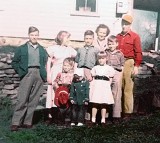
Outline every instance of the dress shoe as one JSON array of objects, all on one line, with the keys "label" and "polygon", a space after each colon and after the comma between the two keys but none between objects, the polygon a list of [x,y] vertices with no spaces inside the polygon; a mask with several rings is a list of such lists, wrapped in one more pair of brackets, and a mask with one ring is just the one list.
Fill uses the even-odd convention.
[{"label": "dress shoe", "polygon": [[78,126],[79,126],[79,127],[84,125],[84,124],[80,122],[76,125]]},{"label": "dress shoe", "polygon": [[53,122],[53,120],[51,119],[49,119],[45,121],[45,124],[48,126],[52,124]]},{"label": "dress shoe", "polygon": [[131,115],[133,114],[129,113],[125,113],[123,116],[123,121],[129,121],[131,119]]},{"label": "dress shoe", "polygon": [[90,122],[92,123],[88,124],[89,129],[91,126],[91,128],[96,126],[98,124],[95,122]]},{"label": "dress shoe", "polygon": [[106,127],[106,123],[101,123],[101,127],[104,128]]},{"label": "dress shoe", "polygon": [[119,117],[113,118],[113,122],[112,120],[113,124],[120,124],[121,122],[121,118]]},{"label": "dress shoe", "polygon": [[75,123],[71,123],[71,125],[72,127],[76,125]]},{"label": "dress shoe", "polygon": [[31,129],[33,126],[32,125],[24,124],[20,127],[22,128]]},{"label": "dress shoe", "polygon": [[18,130],[19,126],[17,125],[11,125],[11,131],[18,131],[19,129]]}]

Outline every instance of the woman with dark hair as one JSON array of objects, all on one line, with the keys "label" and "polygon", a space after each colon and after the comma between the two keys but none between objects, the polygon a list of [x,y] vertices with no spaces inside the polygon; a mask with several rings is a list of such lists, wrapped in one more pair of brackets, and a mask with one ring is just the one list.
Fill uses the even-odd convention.
[{"label": "woman with dark hair", "polygon": [[49,122],[51,121],[53,117],[52,112],[52,107],[56,107],[55,103],[54,102],[55,94],[53,88],[53,83],[56,78],[57,74],[62,71],[62,67],[64,59],[70,57],[75,57],[77,53],[74,49],[68,46],[68,45],[70,41],[70,33],[69,33],[66,31],[60,31],[57,36],[55,40],[57,44],[49,47],[47,48],[47,52],[49,56],[47,63],[47,77],[48,87],[46,101],[46,108],[50,109],[49,110]]},{"label": "woman with dark hair", "polygon": [[109,27],[107,25],[103,24],[99,24],[98,28],[97,26],[95,33],[96,31],[97,37],[94,42],[94,46],[100,50],[101,51],[102,51],[106,50],[108,46],[107,47],[107,42],[106,37],[109,35],[110,31]]}]

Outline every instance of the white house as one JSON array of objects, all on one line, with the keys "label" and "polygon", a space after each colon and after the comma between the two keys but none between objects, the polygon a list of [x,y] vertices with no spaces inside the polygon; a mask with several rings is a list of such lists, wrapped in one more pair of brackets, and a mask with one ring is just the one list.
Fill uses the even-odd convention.
[{"label": "white house", "polygon": [[138,33],[139,33],[142,38],[142,43],[143,49],[152,47],[150,45],[154,46],[156,35],[157,18],[158,12],[154,12],[142,10],[136,10],[134,7],[134,1],[138,6],[141,2],[137,0],[0,0],[0,37],[28,37],[27,32],[29,26],[35,26],[39,28],[40,32],[40,37],[46,39],[54,39],[60,30],[65,30],[71,32],[71,40],[83,41],[83,35],[86,30],[91,30],[95,31],[97,26],[102,23],[108,25],[111,31],[111,34],[118,34],[121,30],[121,17],[123,13],[129,13],[133,15],[134,19],[132,29]]},{"label": "white house", "polygon": [[[116,17],[116,12],[118,9],[120,13],[126,12],[132,12],[133,8],[133,0],[76,0],[0,0],[0,36],[23,37],[27,37],[27,31],[29,26],[35,26],[39,28],[41,38],[54,39],[57,33],[61,30],[66,30],[70,32],[72,36],[71,37],[72,40],[83,40],[83,35],[85,31],[89,29],[95,31],[96,27],[101,23],[108,25],[110,29],[112,34],[116,34],[121,31],[121,27],[120,23],[121,13],[120,17]],[[119,2],[119,8],[117,8],[117,2]]]}]

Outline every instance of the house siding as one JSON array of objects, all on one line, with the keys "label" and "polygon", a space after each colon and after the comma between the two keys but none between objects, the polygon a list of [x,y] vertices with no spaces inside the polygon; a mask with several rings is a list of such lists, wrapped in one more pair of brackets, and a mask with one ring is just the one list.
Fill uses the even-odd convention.
[{"label": "house siding", "polygon": [[[98,16],[91,17],[87,16],[78,16],[72,15],[75,2],[74,0],[13,0],[0,0],[1,3],[0,8],[0,20],[1,18],[0,27],[0,36],[23,37],[27,37],[27,31],[29,26],[35,26],[39,28],[40,32],[40,37],[48,39],[54,39],[60,30],[68,30],[71,34],[71,40],[83,40],[83,35],[85,31],[89,29],[95,31],[96,27],[101,23],[108,25],[111,31],[111,34],[116,34],[121,31],[120,18],[116,18],[116,4],[117,0],[98,0]],[[130,6],[129,10],[132,11],[132,0],[128,0]]]}]

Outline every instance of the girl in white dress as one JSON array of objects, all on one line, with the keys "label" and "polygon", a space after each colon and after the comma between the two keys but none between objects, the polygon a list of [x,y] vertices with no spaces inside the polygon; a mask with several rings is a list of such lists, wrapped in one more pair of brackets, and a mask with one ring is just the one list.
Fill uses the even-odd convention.
[{"label": "girl in white dress", "polygon": [[107,59],[107,55],[106,52],[102,51],[98,53],[98,61],[99,65],[94,66],[91,71],[91,73],[93,77],[93,81],[91,81],[90,86],[90,101],[92,104],[92,119],[91,119],[93,124],[95,124],[96,120],[97,109],[100,107],[101,111],[101,117],[102,115],[101,124],[104,125],[105,125],[105,121],[107,105],[112,104],[114,104],[114,101],[111,89],[111,85],[110,78],[112,78],[113,77],[115,73],[114,69],[110,66],[106,64]]},{"label": "girl in white dress", "polygon": [[[68,45],[70,41],[70,33],[69,33],[66,31],[60,31],[57,36],[55,40],[57,44],[49,47],[46,49],[49,56],[47,64],[47,79],[48,85],[46,101],[46,108],[51,109],[48,111],[52,113],[52,107],[56,107],[55,103],[54,105],[54,100],[55,94],[53,88],[53,83],[56,78],[57,74],[62,71],[62,67],[64,59],[70,57],[75,57],[77,53],[76,50],[66,45]],[[49,118],[52,118],[51,114],[49,112]]]}]

